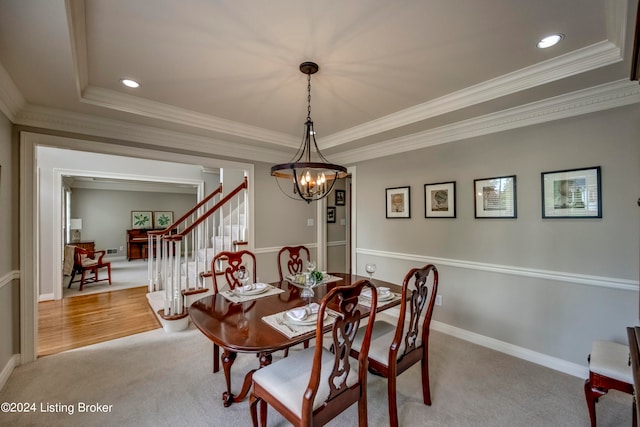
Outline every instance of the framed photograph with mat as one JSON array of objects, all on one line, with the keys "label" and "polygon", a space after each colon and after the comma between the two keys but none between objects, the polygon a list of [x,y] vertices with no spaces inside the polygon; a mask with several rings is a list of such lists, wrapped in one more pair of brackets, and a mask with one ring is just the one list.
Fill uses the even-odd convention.
[{"label": "framed photograph with mat", "polygon": [[173,211],[154,211],[153,219],[154,221],[154,229],[163,229],[169,226],[173,223]]},{"label": "framed photograph with mat", "polygon": [[546,172],[541,172],[542,206],[542,218],[602,218],[601,187],[601,170],[599,166],[577,169]]},{"label": "framed photograph with mat", "polygon": [[516,175],[508,176],[478,179],[474,180],[474,194],[475,218],[517,218]]},{"label": "framed photograph with mat", "polygon": [[454,180],[453,182],[448,182],[429,184],[424,184],[425,200],[425,218],[456,218],[456,197],[455,192],[456,184]]},{"label": "framed photograph with mat", "polygon": [[336,221],[336,207],[327,207],[327,223],[335,223]]},{"label": "framed photograph with mat", "polygon": [[406,186],[404,187],[386,188],[386,218],[410,218],[410,187]]},{"label": "framed photograph with mat", "polygon": [[132,229],[152,229],[152,211],[132,211],[131,218],[132,216]]}]

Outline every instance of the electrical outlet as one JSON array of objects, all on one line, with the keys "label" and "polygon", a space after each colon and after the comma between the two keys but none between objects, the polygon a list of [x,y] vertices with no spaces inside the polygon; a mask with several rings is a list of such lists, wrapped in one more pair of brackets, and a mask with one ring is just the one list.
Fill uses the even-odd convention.
[{"label": "electrical outlet", "polygon": [[312,227],[310,226],[314,226],[314,219],[312,218],[308,218],[307,221],[307,226]]},{"label": "electrical outlet", "polygon": [[440,306],[442,305],[442,295],[438,294],[437,293],[435,301],[435,305]]},{"label": "electrical outlet", "polygon": [[120,246],[119,249],[120,252],[123,252],[124,250],[124,246]]}]

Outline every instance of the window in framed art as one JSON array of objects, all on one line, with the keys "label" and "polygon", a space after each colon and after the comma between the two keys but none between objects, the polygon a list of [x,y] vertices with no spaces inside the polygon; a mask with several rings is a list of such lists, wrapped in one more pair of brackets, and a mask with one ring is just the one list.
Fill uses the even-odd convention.
[{"label": "window in framed art", "polygon": [[516,175],[508,176],[479,179],[474,180],[474,194],[475,218],[517,218]]},{"label": "window in framed art", "polygon": [[542,202],[542,218],[602,218],[601,191],[601,181],[600,166],[579,169],[545,172],[541,172]]}]

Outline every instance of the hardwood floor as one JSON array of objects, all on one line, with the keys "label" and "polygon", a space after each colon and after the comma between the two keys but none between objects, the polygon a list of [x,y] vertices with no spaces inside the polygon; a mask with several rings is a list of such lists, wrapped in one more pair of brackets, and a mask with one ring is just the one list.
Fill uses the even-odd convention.
[{"label": "hardwood floor", "polygon": [[52,301],[39,302],[38,351],[39,357],[57,353],[67,350],[152,330],[162,327],[147,301],[147,286],[128,289],[80,296]]}]

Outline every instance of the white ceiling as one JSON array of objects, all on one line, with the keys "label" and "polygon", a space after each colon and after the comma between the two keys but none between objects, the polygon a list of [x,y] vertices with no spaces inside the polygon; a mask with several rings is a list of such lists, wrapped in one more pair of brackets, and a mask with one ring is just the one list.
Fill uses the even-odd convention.
[{"label": "white ceiling", "polygon": [[[630,61],[637,4],[635,0],[275,0],[0,0],[0,108],[14,123],[70,131],[182,149],[215,152],[222,156],[268,161],[286,161],[299,145],[306,115],[306,76],[298,70],[301,61],[318,62],[321,70],[312,77],[312,114],[320,147],[330,160],[355,161],[440,143],[488,132],[536,123],[640,101],[637,83],[629,82]],[[534,44],[542,37],[555,32],[565,33],[565,39],[557,46],[541,51]],[[120,77],[136,78],[143,86],[134,90],[119,85]]]}]

